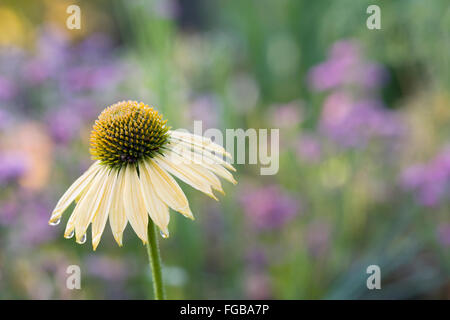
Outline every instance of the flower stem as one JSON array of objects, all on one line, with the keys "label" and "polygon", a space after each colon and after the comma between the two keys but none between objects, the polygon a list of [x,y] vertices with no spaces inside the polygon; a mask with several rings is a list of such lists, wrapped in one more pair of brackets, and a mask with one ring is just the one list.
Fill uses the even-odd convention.
[{"label": "flower stem", "polygon": [[154,295],[154,300],[165,300],[165,294],[163,285],[162,274],[161,260],[159,247],[157,235],[157,229],[155,225],[151,219],[149,219],[148,236],[147,251],[150,265],[152,272],[153,281]]}]

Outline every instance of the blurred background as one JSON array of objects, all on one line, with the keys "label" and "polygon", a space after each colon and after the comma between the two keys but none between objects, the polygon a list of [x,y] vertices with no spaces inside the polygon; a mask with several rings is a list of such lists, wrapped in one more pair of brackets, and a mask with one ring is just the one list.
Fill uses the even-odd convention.
[{"label": "blurred background", "polygon": [[[448,0],[363,1],[237,0],[33,1],[3,0],[0,4],[0,299],[151,299],[151,276],[144,247],[128,225],[122,249],[115,244],[108,225],[96,253],[91,250],[90,239],[83,246],[62,238],[69,211],[57,227],[48,226],[47,221],[59,197],[90,164],[89,135],[94,121],[103,108],[123,99],[134,99],[155,106],[174,128],[192,129],[194,120],[203,120],[203,128],[280,128],[280,168],[277,175],[261,177],[258,165],[237,165],[237,187],[224,183],[226,195],[217,202],[182,184],[197,220],[193,222],[172,211],[170,227],[171,237],[160,240],[169,299],[337,299],[450,298],[450,67],[450,8]],[[82,273],[81,290],[66,289],[66,267],[79,264]],[[366,268],[373,264],[381,266],[382,290],[368,290]],[[376,3],[381,7],[381,30],[367,30],[367,6]],[[73,3],[81,7],[81,30],[66,29],[67,7]]]}]

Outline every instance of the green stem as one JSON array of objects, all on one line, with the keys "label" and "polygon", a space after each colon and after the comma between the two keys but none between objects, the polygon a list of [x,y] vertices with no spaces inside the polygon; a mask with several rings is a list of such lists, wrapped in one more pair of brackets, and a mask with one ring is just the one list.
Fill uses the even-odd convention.
[{"label": "green stem", "polygon": [[152,271],[153,282],[154,292],[154,300],[165,300],[165,295],[162,277],[162,271],[160,253],[157,235],[157,228],[151,219],[149,219],[148,236],[147,250],[149,261],[150,266]]}]

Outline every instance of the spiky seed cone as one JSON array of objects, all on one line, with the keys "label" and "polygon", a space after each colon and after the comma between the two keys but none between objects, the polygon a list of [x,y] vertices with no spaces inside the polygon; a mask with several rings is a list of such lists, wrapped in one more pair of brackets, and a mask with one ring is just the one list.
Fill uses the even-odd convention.
[{"label": "spiky seed cone", "polygon": [[90,143],[90,152],[94,159],[99,160],[104,164],[114,168],[121,168],[123,165],[136,163],[146,158],[153,158],[169,139],[168,131],[170,128],[166,126],[166,120],[162,121],[162,116],[155,110],[147,105],[133,101],[121,101],[105,109],[99,116],[95,123],[91,134]]}]

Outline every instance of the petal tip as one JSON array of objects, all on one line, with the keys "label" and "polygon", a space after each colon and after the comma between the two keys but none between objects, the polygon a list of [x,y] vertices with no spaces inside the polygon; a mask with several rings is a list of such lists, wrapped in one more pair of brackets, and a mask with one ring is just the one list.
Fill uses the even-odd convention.
[{"label": "petal tip", "polygon": [[101,237],[102,236],[97,235],[99,236],[95,236],[92,240],[93,251],[96,251],[97,246],[98,247]]},{"label": "petal tip", "polygon": [[122,235],[118,234],[113,234],[115,240],[119,246],[120,247],[124,246],[123,245],[122,240]]}]

